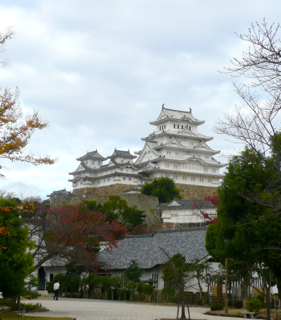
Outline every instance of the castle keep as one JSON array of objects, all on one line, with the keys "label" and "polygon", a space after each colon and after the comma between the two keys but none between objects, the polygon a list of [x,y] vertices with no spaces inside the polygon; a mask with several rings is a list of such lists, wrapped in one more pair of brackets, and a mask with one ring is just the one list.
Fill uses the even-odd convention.
[{"label": "castle keep", "polygon": [[70,173],[73,177],[70,181],[72,182],[73,190],[73,195],[83,195],[90,194],[101,195],[120,194],[123,192],[136,192],[144,183],[149,182],[158,177],[168,177],[173,179],[185,199],[198,199],[215,193],[220,179],[224,176],[219,173],[219,169],[225,166],[212,157],[220,152],[212,149],[207,144],[213,137],[205,136],[197,131],[198,126],[202,125],[205,122],[197,119],[193,116],[191,108],[189,111],[182,111],[165,108],[163,104],[159,117],[154,121],[150,122],[151,125],[155,126],[155,130],[145,138],[142,138],[144,145],[142,149],[133,155],[129,151],[117,150],[115,149],[111,156],[104,157],[96,150],[88,153],[77,159],[80,163],[75,171]]}]

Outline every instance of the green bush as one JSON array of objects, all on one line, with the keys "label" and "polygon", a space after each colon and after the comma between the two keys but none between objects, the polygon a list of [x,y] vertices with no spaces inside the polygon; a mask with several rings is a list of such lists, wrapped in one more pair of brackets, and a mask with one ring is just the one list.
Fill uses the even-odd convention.
[{"label": "green bush", "polygon": [[36,304],[32,304],[20,303],[19,306],[19,310],[23,309],[23,307],[25,311],[39,310],[43,309],[42,304],[38,303]]},{"label": "green bush", "polygon": [[164,287],[161,293],[162,297],[162,299],[168,300],[167,301],[172,303],[176,301],[175,294],[175,289],[173,288],[168,287]]},{"label": "green bush", "polygon": [[26,290],[24,290],[24,293],[22,295],[23,297],[30,300],[32,299],[36,299],[42,295],[40,294],[39,293]]},{"label": "green bush", "polygon": [[11,304],[12,303],[10,298],[6,298],[4,299],[0,299],[0,305],[3,306],[10,306]]},{"label": "green bush", "polygon": [[202,299],[198,299],[197,301],[197,305],[202,306],[203,304],[203,300]]},{"label": "green bush", "polygon": [[210,307],[212,311],[217,310],[222,310],[224,308],[224,304],[220,303],[213,303]]},{"label": "green bush", "polygon": [[120,293],[120,300],[128,300],[129,302],[130,298],[130,292],[127,290],[121,290]]},{"label": "green bush", "polygon": [[233,306],[234,308],[239,309],[243,307],[243,301],[239,300],[240,301],[235,301],[233,302]]},{"label": "green bush", "polygon": [[264,305],[265,299],[266,298],[262,295],[258,295],[257,294],[256,299],[262,300],[261,301]]},{"label": "green bush", "polygon": [[47,282],[46,287],[47,290],[50,294],[50,292],[54,292],[53,287],[54,282]]},{"label": "green bush", "polygon": [[252,312],[259,312],[263,305],[262,301],[258,299],[251,299],[246,302],[246,307],[247,311]]}]

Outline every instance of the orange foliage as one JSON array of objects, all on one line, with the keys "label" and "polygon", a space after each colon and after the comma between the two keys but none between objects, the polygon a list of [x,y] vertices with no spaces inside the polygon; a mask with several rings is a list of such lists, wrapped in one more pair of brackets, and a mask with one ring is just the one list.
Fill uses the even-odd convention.
[{"label": "orange foliage", "polygon": [[34,213],[35,210],[37,206],[36,205],[32,203],[27,202],[22,204],[21,205],[21,211],[24,213]]},{"label": "orange foliage", "polygon": [[[53,164],[55,160],[50,158],[49,156],[43,157],[38,157],[33,154],[24,154],[24,149],[27,145],[32,135],[36,129],[40,130],[48,126],[48,123],[39,118],[38,112],[34,111],[32,115],[24,116],[18,102],[19,92],[18,88],[14,91],[7,88],[0,92],[0,129],[1,133],[0,138],[0,158],[6,158],[12,161],[21,161],[30,163],[34,165],[47,164]],[[9,28],[4,35],[0,34],[0,45],[3,45],[7,39],[11,39],[13,32]]]}]

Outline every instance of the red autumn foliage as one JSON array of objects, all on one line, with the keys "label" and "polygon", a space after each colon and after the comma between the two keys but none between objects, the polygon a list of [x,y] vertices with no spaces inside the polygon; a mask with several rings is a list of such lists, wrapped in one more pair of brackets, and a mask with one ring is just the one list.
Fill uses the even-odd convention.
[{"label": "red autumn foliage", "polygon": [[[208,225],[217,223],[218,220],[216,216],[210,214],[203,210],[204,202],[202,201],[195,201],[193,205],[194,210],[193,213],[194,214],[198,217],[202,219]],[[217,208],[217,204],[219,203],[218,196],[216,195],[212,196],[206,196],[204,200],[212,203],[214,209]]]},{"label": "red autumn foliage", "polygon": [[115,222],[108,222],[105,214],[89,210],[82,205],[68,206],[53,208],[48,210],[43,208],[40,209],[40,214],[37,213],[36,218],[32,221],[34,225],[34,232],[33,236],[37,239],[37,247],[33,254],[38,257],[36,267],[38,267],[46,261],[56,258],[57,259],[62,258],[68,261],[72,261],[87,268],[95,268],[97,264],[97,254],[100,248],[100,243],[103,242],[103,245],[108,249],[113,246],[117,246],[117,240],[124,238],[127,232],[126,227],[120,225]]}]

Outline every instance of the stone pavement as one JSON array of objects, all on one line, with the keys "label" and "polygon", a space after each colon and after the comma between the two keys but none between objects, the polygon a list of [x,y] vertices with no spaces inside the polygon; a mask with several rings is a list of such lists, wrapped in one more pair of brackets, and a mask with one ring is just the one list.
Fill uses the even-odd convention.
[{"label": "stone pavement", "polygon": [[[75,318],[78,320],[143,320],[168,319],[176,319],[177,307],[173,306],[164,306],[142,303],[135,303],[124,301],[113,301],[103,300],[85,299],[61,298],[57,301],[49,299],[42,299],[34,301],[34,299],[31,303],[35,303],[40,302],[45,307],[51,311],[48,312],[32,313],[33,316],[37,315],[55,317],[66,317]],[[222,320],[226,318],[216,316],[208,316],[203,313],[210,309],[199,307],[192,307],[190,310],[192,319]],[[237,318],[229,317],[226,320],[237,320]],[[21,302],[29,303],[31,302],[26,300]]]}]

